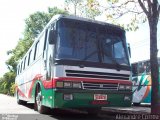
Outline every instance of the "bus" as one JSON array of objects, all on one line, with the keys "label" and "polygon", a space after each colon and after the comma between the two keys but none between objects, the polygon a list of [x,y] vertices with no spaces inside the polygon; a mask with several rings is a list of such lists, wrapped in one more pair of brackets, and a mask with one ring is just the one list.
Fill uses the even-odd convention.
[{"label": "bus", "polygon": [[[133,90],[133,104],[137,106],[141,104],[142,102],[142,104],[146,104],[150,105],[151,101],[151,88],[152,90],[151,83],[152,83],[151,79],[151,75],[150,60],[148,59],[149,60],[144,60],[132,63],[132,76],[133,88],[132,86]],[[160,57],[158,58],[159,70],[159,76],[160,74]]]},{"label": "bus", "polygon": [[125,30],[118,26],[109,24],[107,23],[69,15],[57,15],[54,16],[35,40],[33,44],[28,51],[24,56],[19,62],[17,66],[17,75],[15,81],[17,86],[16,93],[17,102],[20,104],[24,101],[34,104],[34,109],[41,113],[45,113],[46,108],[69,109],[81,109],[92,112],[101,109],[101,107],[105,107],[109,106],[116,107],[127,107],[131,106],[132,98],[132,81],[130,80],[131,68],[129,50],[128,44],[126,43]]}]

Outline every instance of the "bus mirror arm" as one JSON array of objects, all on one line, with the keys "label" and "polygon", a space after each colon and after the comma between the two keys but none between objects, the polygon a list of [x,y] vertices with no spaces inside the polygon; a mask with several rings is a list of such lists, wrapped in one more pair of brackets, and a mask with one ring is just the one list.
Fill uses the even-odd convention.
[{"label": "bus mirror arm", "polygon": [[55,44],[56,38],[57,38],[56,35],[57,37],[56,30],[50,30],[49,33],[49,39],[48,37],[49,41],[49,44]]}]

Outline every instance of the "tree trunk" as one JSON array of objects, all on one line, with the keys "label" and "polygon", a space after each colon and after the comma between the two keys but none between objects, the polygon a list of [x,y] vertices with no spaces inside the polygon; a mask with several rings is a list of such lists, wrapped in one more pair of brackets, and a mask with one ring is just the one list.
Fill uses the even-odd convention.
[{"label": "tree trunk", "polygon": [[[139,4],[141,7],[143,11],[146,15],[149,23],[150,31],[150,57],[151,73],[152,83],[151,100],[151,114],[160,114],[160,97],[159,77],[158,62],[157,53],[158,55],[157,42],[157,28],[158,22],[160,11],[160,6],[157,0],[145,0],[147,1],[138,0]],[[148,5],[145,5],[145,1],[146,3]]]},{"label": "tree trunk", "polygon": [[157,52],[158,54],[157,43],[157,21],[156,16],[155,18],[153,14],[152,19],[151,17],[149,21],[150,33],[150,58],[151,72],[152,84],[151,99],[151,114],[160,114],[160,106],[159,97],[160,99],[159,94],[159,76],[158,63]]}]

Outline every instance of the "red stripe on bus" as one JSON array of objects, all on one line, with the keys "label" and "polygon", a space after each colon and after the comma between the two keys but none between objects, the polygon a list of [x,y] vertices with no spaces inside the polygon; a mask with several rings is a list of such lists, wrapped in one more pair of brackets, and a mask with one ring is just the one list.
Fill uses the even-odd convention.
[{"label": "red stripe on bus", "polygon": [[45,89],[55,88],[55,82],[52,78],[51,80],[43,80],[42,82]]},{"label": "red stripe on bus", "polygon": [[37,81],[35,80],[40,80],[42,81],[43,87],[46,89],[51,89],[56,87],[56,81],[77,81],[82,82],[80,81],[90,82],[94,82],[98,83],[96,82],[103,83],[116,83],[128,85],[132,85],[132,82],[128,80],[129,81],[125,80],[116,80],[112,79],[114,80],[108,79],[110,80],[104,79],[106,80],[98,79],[85,78],[81,78],[65,77],[61,77],[53,78],[50,80],[41,80],[41,78],[42,77],[39,73],[39,75],[36,75],[36,76],[33,80],[31,84],[31,86],[29,90],[28,96],[29,98],[31,97],[31,93],[35,82]]},{"label": "red stripe on bus", "polygon": [[17,87],[18,94],[17,92],[17,94],[24,98],[27,98],[23,92]]},{"label": "red stripe on bus", "polygon": [[111,81],[111,79],[107,79],[103,80],[104,79],[98,79],[84,78],[80,78],[66,77],[58,77],[60,78],[55,78],[56,81],[60,80],[65,81],[77,81],[81,82],[80,81],[90,82],[94,82],[98,83],[96,82],[103,83],[116,83],[128,85],[132,85],[132,83],[129,79],[128,81],[126,80],[116,80],[112,79]]},{"label": "red stripe on bus", "polygon": [[42,77],[42,75],[41,74],[37,74],[32,81],[31,86],[28,93],[28,98],[31,98],[31,94],[34,84],[36,81],[41,79]]},{"label": "red stripe on bus", "polygon": [[29,90],[28,97],[30,98],[31,97],[31,93],[34,85],[37,80],[43,81],[42,82],[43,86],[46,90],[47,89],[55,88],[55,81],[53,79],[47,80],[42,80],[42,75],[39,74],[37,75],[36,76],[33,80],[31,84],[31,86]]}]

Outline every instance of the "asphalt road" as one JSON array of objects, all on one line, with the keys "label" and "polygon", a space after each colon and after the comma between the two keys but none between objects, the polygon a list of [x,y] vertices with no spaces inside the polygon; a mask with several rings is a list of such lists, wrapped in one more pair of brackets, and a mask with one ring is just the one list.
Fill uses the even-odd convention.
[{"label": "asphalt road", "polygon": [[[33,106],[32,104],[18,105],[15,97],[8,96],[6,95],[0,94],[0,120],[124,120],[129,118],[127,117],[130,117],[137,120],[140,120],[148,118],[148,114],[150,114],[150,107],[148,106],[140,106],[136,107],[134,106],[126,108],[114,108],[110,107],[110,108],[107,107],[102,109],[97,116],[92,116],[83,111],[67,110],[51,110],[46,114],[40,114],[36,111],[34,111]],[[159,120],[160,118],[160,116],[159,116],[154,120]]]},{"label": "asphalt road", "polygon": [[74,111],[59,110],[55,112],[56,111],[52,110],[49,113],[45,114],[40,114],[36,111],[34,111],[33,107],[34,106],[30,104],[24,105],[19,105],[16,103],[16,99],[15,97],[11,97],[6,95],[0,94],[0,120],[78,120],[76,119],[81,120],[113,120],[115,119],[115,115],[113,115],[99,114],[99,115],[95,117],[95,116],[88,115],[87,113]]}]

